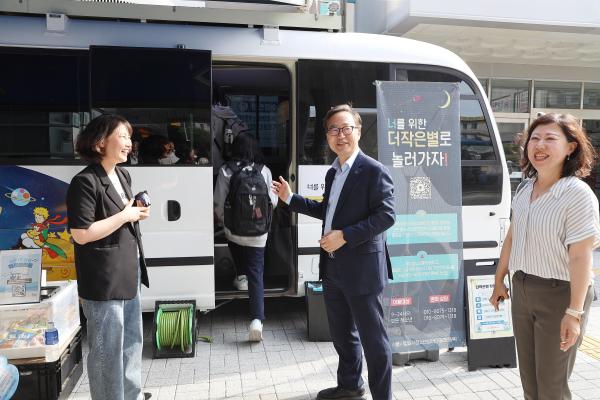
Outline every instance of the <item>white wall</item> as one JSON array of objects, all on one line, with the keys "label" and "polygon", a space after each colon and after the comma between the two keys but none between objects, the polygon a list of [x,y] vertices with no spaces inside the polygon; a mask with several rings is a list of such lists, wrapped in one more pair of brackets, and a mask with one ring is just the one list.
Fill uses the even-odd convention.
[{"label": "white wall", "polygon": [[414,16],[441,17],[464,19],[471,19],[479,21],[489,21],[554,25],[561,25],[594,28],[600,28],[600,2],[596,0],[579,0],[571,2],[560,0],[477,0],[455,0],[444,2],[437,0],[410,0],[410,14]]},{"label": "white wall", "polygon": [[555,30],[594,34],[600,34],[600,0],[579,0],[571,2],[560,0],[454,0],[449,1],[431,0],[356,0],[356,32],[405,34],[418,23],[434,23],[471,26],[508,27],[524,29]]},{"label": "white wall", "polygon": [[411,0],[356,0],[356,20],[355,31],[366,33],[378,33],[376,34],[386,33],[390,27],[400,23],[408,17],[408,7]]}]

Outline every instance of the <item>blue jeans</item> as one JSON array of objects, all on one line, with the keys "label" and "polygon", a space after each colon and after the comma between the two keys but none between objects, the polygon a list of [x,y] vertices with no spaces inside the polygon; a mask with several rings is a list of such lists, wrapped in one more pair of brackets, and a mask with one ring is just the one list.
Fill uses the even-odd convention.
[{"label": "blue jeans", "polygon": [[142,399],[141,384],[141,368],[143,341],[143,332],[142,317],[139,288],[137,294],[132,300],[119,300],[97,301],[81,299],[83,310],[87,320],[87,336],[89,347],[89,352],[87,364],[91,396],[93,400],[133,400]]},{"label": "blue jeans", "polygon": [[248,280],[248,291],[250,307],[250,315],[251,319],[255,319],[264,320],[264,284],[263,280],[265,247],[257,247],[241,246],[229,240],[228,245],[236,267],[237,275],[246,275]]}]

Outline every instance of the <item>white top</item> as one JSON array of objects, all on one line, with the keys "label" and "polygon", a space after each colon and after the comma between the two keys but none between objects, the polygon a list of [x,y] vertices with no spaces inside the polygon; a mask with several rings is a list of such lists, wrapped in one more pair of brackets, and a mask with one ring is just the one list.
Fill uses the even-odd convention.
[{"label": "white top", "polygon": [[[215,215],[217,220],[220,225],[224,225],[224,204],[229,192],[230,179],[233,173],[225,163],[219,170],[213,198]],[[241,236],[235,235],[226,227],[224,227],[225,236],[228,240],[241,246],[254,247],[265,247],[267,241],[268,233],[258,236]],[[261,172],[269,189],[269,196],[275,209],[278,199],[277,195],[270,190],[272,179],[272,173],[268,167],[264,165]]]},{"label": "white top", "polygon": [[114,187],[121,198],[124,204],[127,204],[129,200],[124,190],[116,172],[113,174],[108,176],[113,186]]},{"label": "white top", "polygon": [[333,216],[334,216],[341,193],[350,170],[359,153],[360,149],[357,147],[350,157],[346,161],[343,165],[340,165],[339,157],[337,157],[332,164],[332,168],[334,168],[336,172],[333,179],[330,190],[329,195],[324,226],[324,234],[330,233],[331,229]]},{"label": "white top", "polygon": [[[586,183],[575,177],[564,177],[559,180],[545,193],[532,202],[530,201],[535,179],[524,180],[523,186],[514,197],[512,205],[512,245],[509,262],[509,269],[514,272],[519,270],[543,278],[570,281],[568,246],[594,236],[594,249],[600,245],[599,203],[595,195]],[[593,279],[593,273],[589,279]]]},{"label": "white top", "polygon": [[[119,195],[125,205],[130,201],[128,200],[130,200],[125,192],[116,172],[113,174],[108,176],[113,186]],[[138,246],[138,248],[138,259],[140,255],[139,248]]]}]

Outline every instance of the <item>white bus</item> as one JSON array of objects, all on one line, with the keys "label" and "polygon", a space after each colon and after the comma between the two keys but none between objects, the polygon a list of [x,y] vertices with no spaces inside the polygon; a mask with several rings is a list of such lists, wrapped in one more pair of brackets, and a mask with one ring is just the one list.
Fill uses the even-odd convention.
[{"label": "white bus", "polygon": [[[274,176],[284,176],[298,193],[317,197],[322,194],[325,173],[334,157],[327,147],[320,123],[329,106],[350,101],[360,111],[364,123],[360,145],[365,153],[377,157],[375,80],[459,82],[462,137],[463,238],[465,263],[489,264],[498,258],[509,216],[510,192],[509,177],[499,135],[484,91],[469,67],[457,55],[434,45],[396,37],[364,34],[279,30],[279,42],[264,41],[262,28],[200,26],[83,19],[70,19],[68,29],[60,33],[47,32],[45,17],[0,15],[0,188],[0,249],[17,249],[33,243],[24,239],[38,218],[45,224],[44,264],[51,280],[73,276],[73,246],[65,224],[65,192],[72,176],[84,166],[73,149],[76,136],[90,119],[105,111],[123,115],[134,125],[134,139],[140,146],[138,163],[129,165],[134,191],[147,190],[152,200],[152,217],[142,223],[144,245],[149,268],[150,288],[142,291],[144,311],[153,310],[155,300],[195,299],[199,310],[211,310],[219,300],[248,296],[233,287],[234,267],[224,239],[214,224],[212,191],[222,149],[216,148],[223,133],[211,128],[211,110],[216,104],[227,105],[259,140],[259,145]],[[322,222],[303,216],[297,216],[280,204],[275,211],[266,253],[265,296],[303,296],[305,282],[318,278],[318,243]],[[159,164],[151,142],[172,141],[180,162],[173,165]]]}]

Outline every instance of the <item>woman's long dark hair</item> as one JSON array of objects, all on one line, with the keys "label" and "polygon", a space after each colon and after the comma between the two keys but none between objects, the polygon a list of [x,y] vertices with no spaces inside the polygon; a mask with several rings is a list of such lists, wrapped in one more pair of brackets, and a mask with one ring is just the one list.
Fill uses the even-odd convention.
[{"label": "woman's long dark hair", "polygon": [[247,133],[240,133],[234,140],[232,144],[232,159],[238,161],[242,161],[248,163],[263,163],[264,159],[259,147],[256,139],[251,135]]}]

